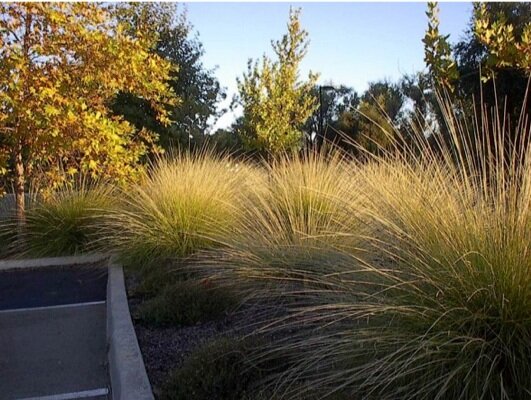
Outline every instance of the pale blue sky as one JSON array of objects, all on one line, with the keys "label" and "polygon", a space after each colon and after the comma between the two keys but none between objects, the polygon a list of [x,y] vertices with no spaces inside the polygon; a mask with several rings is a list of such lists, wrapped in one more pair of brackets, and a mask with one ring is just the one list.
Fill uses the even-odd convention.
[{"label": "pale blue sky", "polygon": [[[205,49],[204,64],[209,68],[217,66],[216,74],[222,86],[226,86],[229,98],[236,92],[236,77],[241,76],[246,69],[248,59],[261,57],[263,53],[271,53],[270,40],[280,38],[285,32],[290,6],[302,7],[301,19],[303,27],[309,32],[310,44],[308,54],[302,65],[302,71],[305,76],[308,70],[321,73],[320,82],[349,85],[360,92],[366,89],[368,82],[384,78],[397,79],[405,73],[411,73],[424,68],[422,39],[427,25],[425,13],[427,3],[187,3],[189,20],[197,31]],[[463,36],[471,15],[472,3],[440,3],[441,32],[451,35],[450,40],[454,42]],[[234,115],[225,115],[215,126],[224,128],[234,120]]]}]

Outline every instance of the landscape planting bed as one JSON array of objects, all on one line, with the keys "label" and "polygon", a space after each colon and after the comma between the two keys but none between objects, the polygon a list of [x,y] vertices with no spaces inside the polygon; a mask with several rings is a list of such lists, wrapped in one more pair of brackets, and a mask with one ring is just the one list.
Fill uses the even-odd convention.
[{"label": "landscape planting bed", "polygon": [[[185,359],[197,348],[210,341],[223,336],[234,335],[234,319],[229,316],[219,321],[211,321],[188,327],[150,327],[142,324],[136,319],[135,324],[135,329],[152,389],[156,397],[160,396],[161,390],[173,370],[182,366]],[[132,305],[131,309],[134,316],[135,309]]]},{"label": "landscape planting bed", "polygon": [[142,301],[140,297],[134,294],[138,282],[134,277],[134,273],[128,273],[126,280],[129,305],[136,333],[146,369],[155,397],[159,398],[162,392],[162,388],[172,372],[177,368],[181,367],[185,359],[196,349],[208,342],[220,337],[237,335],[240,319],[245,318],[242,314],[234,315],[229,315],[214,321],[207,321],[191,326],[154,326],[143,323],[138,317],[138,311]]}]

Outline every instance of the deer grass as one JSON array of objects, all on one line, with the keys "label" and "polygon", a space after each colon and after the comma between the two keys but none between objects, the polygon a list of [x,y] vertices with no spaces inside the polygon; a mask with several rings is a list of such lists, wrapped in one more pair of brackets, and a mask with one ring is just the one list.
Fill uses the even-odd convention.
[{"label": "deer grass", "polygon": [[101,183],[94,183],[82,178],[77,184],[62,186],[50,193],[42,194],[33,194],[25,214],[25,219],[22,228],[17,226],[18,222],[14,217],[5,220],[1,230],[6,234],[12,236],[12,252],[19,256],[27,256],[38,257],[71,255],[91,251],[95,249],[93,244],[97,237],[100,225],[103,221],[105,213],[112,208],[114,201],[112,186]]},{"label": "deer grass", "polygon": [[[237,282],[240,289],[245,289],[243,283],[247,277],[252,277],[251,284],[247,289],[256,295],[261,294],[254,286],[260,279],[266,284],[268,296],[278,288],[274,285],[269,285],[269,280],[278,278],[278,282],[297,281],[301,278],[308,279],[312,268],[316,268],[316,274],[322,274],[328,263],[334,263],[336,258],[341,257],[346,248],[351,249],[356,246],[362,226],[357,217],[358,190],[355,177],[351,175],[347,158],[339,152],[333,151],[329,153],[319,152],[309,153],[302,156],[284,155],[264,164],[265,182],[252,188],[240,220],[223,233],[223,251],[205,253],[202,262],[209,265],[209,271],[215,270],[226,283]],[[241,275],[242,280],[232,278],[231,274]]]},{"label": "deer grass", "polygon": [[121,191],[121,204],[108,218],[104,228],[105,244],[119,253],[126,262],[137,264],[154,264],[162,260],[188,257],[199,249],[208,248],[216,244],[215,237],[220,230],[232,225],[238,220],[248,187],[254,184],[259,174],[246,165],[234,162],[227,156],[219,156],[207,150],[194,154],[180,153],[159,159],[152,165],[141,183],[129,187]]},{"label": "deer grass", "polygon": [[[397,139],[393,146],[367,158],[364,164],[350,164],[350,175],[357,175],[358,217],[370,229],[360,230],[341,213],[340,224],[327,225],[324,236],[317,230],[291,229],[299,219],[287,217],[287,227],[271,217],[280,213],[266,211],[264,218],[254,218],[263,231],[237,246],[224,248],[221,257],[234,266],[229,278],[245,287],[254,287],[262,298],[271,298],[282,307],[282,314],[273,307],[259,331],[276,338],[267,350],[255,355],[255,363],[266,362],[282,355],[291,366],[285,372],[271,377],[270,385],[280,398],[293,399],[300,395],[300,388],[325,390],[330,396],[339,391],[347,391],[354,398],[383,399],[522,399],[531,397],[531,173],[530,123],[523,111],[519,126],[511,128],[498,113],[483,109],[470,126],[455,112],[452,104],[441,103],[450,137],[426,141],[422,134],[407,142]],[[331,246],[302,248],[277,243],[293,243],[293,232],[308,232],[312,240],[317,237],[331,238]],[[343,196],[326,196],[332,201],[326,210],[343,209]],[[306,212],[296,211],[294,215],[317,215],[312,205]]]}]

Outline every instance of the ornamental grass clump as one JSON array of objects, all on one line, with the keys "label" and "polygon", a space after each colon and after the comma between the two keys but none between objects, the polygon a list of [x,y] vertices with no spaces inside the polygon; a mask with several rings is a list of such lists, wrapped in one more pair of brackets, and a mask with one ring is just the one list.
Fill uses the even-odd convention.
[{"label": "ornamental grass clump", "polygon": [[2,227],[2,231],[13,235],[12,249],[15,254],[19,256],[39,257],[72,255],[95,250],[95,243],[98,239],[99,228],[107,212],[112,208],[114,203],[113,186],[108,184],[91,182],[85,178],[76,183],[62,186],[49,193],[35,193],[31,195],[22,225],[13,217],[6,221]]},{"label": "ornamental grass clump", "polygon": [[260,332],[275,338],[267,350],[256,354],[253,361],[259,364],[282,355],[289,366],[285,372],[270,377],[270,386],[280,398],[293,399],[300,395],[300,388],[325,390],[329,395],[346,390],[353,398],[376,399],[531,399],[531,153],[529,120],[523,111],[519,126],[510,128],[502,116],[485,109],[473,120],[478,121],[469,129],[451,105],[441,103],[449,134],[446,138],[433,137],[427,141],[422,134],[406,142],[397,140],[391,148],[370,157],[361,165],[351,164],[351,173],[359,176],[360,220],[370,225],[359,242],[365,250],[359,253],[341,248],[339,257],[323,260],[305,257],[290,266],[298,274],[257,274],[256,254],[245,242],[236,273],[230,272],[242,285],[263,288],[265,278],[273,291],[261,290],[262,296],[282,299],[283,312],[270,311]]},{"label": "ornamental grass clump", "polygon": [[434,147],[420,146],[420,153],[412,161],[391,155],[379,159],[376,168],[368,167],[365,172],[368,190],[374,201],[367,211],[382,232],[374,248],[386,250],[385,263],[389,270],[375,269],[375,273],[384,274],[373,291],[377,304],[368,301],[366,313],[370,312],[376,322],[364,335],[378,332],[376,349],[381,353],[361,373],[363,385],[373,393],[385,394],[388,398],[499,399],[527,398],[531,396],[531,250],[531,156],[529,119],[523,113],[518,126],[510,130],[502,116],[484,110],[475,121],[482,121],[469,130],[454,113],[451,104],[442,106],[451,140],[437,142]]},{"label": "ornamental grass clump", "polygon": [[235,224],[239,217],[242,205],[249,187],[253,185],[259,174],[246,164],[233,162],[229,156],[219,156],[207,150],[196,154],[182,153],[158,159],[149,169],[143,181],[120,192],[121,204],[108,218],[104,228],[107,245],[118,252],[124,260],[137,264],[152,264],[165,259],[183,258],[191,255],[198,250],[216,245],[217,237],[219,231]]},{"label": "ornamental grass clump", "polygon": [[[279,288],[268,284],[269,279],[279,278],[279,282],[290,281],[290,276],[296,281],[303,275],[308,280],[314,268],[316,273],[321,275],[328,264],[350,252],[356,247],[362,225],[357,218],[358,188],[349,168],[349,160],[338,151],[309,153],[304,155],[282,155],[264,164],[266,182],[253,187],[239,222],[222,235],[225,239],[222,251],[209,252],[203,260],[210,271],[218,269],[219,276],[229,284],[234,283],[241,289],[248,289],[255,297],[263,294],[254,285],[261,278],[266,284],[264,296],[269,296]],[[252,276],[251,285],[247,287],[242,283]],[[242,279],[234,278],[230,274],[240,275]]]}]

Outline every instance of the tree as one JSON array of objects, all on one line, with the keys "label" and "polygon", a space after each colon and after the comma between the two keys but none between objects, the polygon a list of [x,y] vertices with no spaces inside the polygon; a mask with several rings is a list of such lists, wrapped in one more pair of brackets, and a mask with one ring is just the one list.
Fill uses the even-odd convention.
[{"label": "tree", "polygon": [[122,24],[117,23],[111,12],[104,6],[93,3],[1,3],[0,8],[0,124],[2,157],[7,160],[6,171],[14,181],[18,216],[22,222],[24,214],[24,193],[28,180],[41,171],[52,186],[61,180],[61,168],[71,175],[83,173],[95,177],[107,177],[119,180],[127,179],[138,172],[140,159],[156,141],[156,137],[143,131],[137,133],[130,124],[119,117],[110,115],[108,104],[118,92],[136,93],[146,99],[161,125],[169,122],[165,104],[176,105],[176,98],[165,82],[171,70],[170,64],[149,51],[153,43],[151,38],[138,33],[135,38],[127,34]]},{"label": "tree", "polygon": [[451,47],[448,41],[448,36],[440,36],[438,29],[437,4],[432,2],[428,6],[428,30],[424,39],[426,54],[425,60],[430,73],[434,78],[430,103],[436,117],[439,134],[444,138],[448,136],[448,131],[436,99],[436,91],[445,96],[449,95],[454,107],[459,108],[462,115],[470,119],[482,113],[482,106],[488,112],[498,107],[501,113],[508,116],[508,125],[515,126],[519,122],[522,110],[527,111],[529,99],[526,95],[530,73],[529,66],[531,29],[529,19],[531,8],[530,3],[489,2],[475,5],[465,38]]},{"label": "tree", "polygon": [[[526,59],[529,60],[529,44],[524,45],[525,41],[529,42],[531,3],[509,3],[491,2],[480,5],[476,5],[465,37],[455,45],[455,56],[460,74],[460,78],[457,83],[457,91],[461,99],[465,99],[462,106],[470,116],[482,111],[478,108],[484,105],[488,111],[498,108],[501,113],[508,116],[507,123],[515,127],[519,122],[522,110],[529,112],[529,98],[526,94],[530,76],[530,70],[525,67]],[[517,138],[506,138],[511,141]]]},{"label": "tree", "polygon": [[527,10],[527,20],[513,23],[509,20],[509,16],[502,12],[498,12],[494,17],[485,4],[479,3],[474,5],[474,33],[477,40],[487,47],[488,51],[487,62],[487,66],[491,67],[506,68],[516,68],[531,73],[531,22],[529,22],[529,16],[531,12],[529,5],[522,7],[512,8],[516,12],[512,19],[524,16],[520,11]]},{"label": "tree", "polygon": [[243,145],[241,136],[237,134],[238,129],[238,125],[242,121],[236,120],[232,126],[226,129],[220,129],[216,130],[213,134],[208,137],[206,143],[210,146],[216,151],[222,153],[229,153],[233,155],[242,155],[244,146]]},{"label": "tree", "polygon": [[437,2],[428,2],[428,9],[426,13],[428,20],[428,28],[423,39],[425,56],[424,59],[434,83],[442,88],[450,91],[454,91],[454,83],[458,76],[457,66],[452,56],[452,49],[448,41],[449,35],[441,35],[439,31],[439,10]]},{"label": "tree", "polygon": [[280,41],[272,42],[272,47],[277,58],[274,62],[264,55],[261,62],[249,60],[248,69],[242,80],[238,79],[239,100],[243,108],[243,128],[239,131],[248,148],[268,151],[274,153],[286,150],[293,150],[301,147],[303,136],[303,126],[317,107],[317,101],[312,91],[318,76],[310,72],[306,81],[299,81],[299,65],[306,54],[309,43],[307,39],[308,33],[301,29],[301,25],[299,20],[300,10],[290,10],[288,32]]},{"label": "tree", "polygon": [[358,143],[367,150],[374,153],[380,148],[387,146],[395,132],[395,128],[399,126],[402,108],[404,104],[404,97],[398,85],[385,81],[369,83],[369,87],[362,97],[358,109],[360,115]]},{"label": "tree", "polygon": [[[391,136],[404,125],[404,108],[406,97],[400,85],[385,80],[370,83],[368,89],[360,96],[352,89],[340,86],[334,95],[330,94],[323,96],[323,114],[329,130],[326,135],[327,140],[352,153],[357,153],[360,147],[369,152],[375,153],[381,148],[390,144]],[[314,115],[316,122],[318,117]]]},{"label": "tree", "polygon": [[407,141],[415,138],[410,135],[417,137],[419,133],[426,138],[435,132],[437,132],[448,138],[449,133],[444,122],[444,117],[439,105],[431,74],[424,72],[417,72],[417,73],[403,76],[399,83],[400,90],[404,98],[404,103],[406,106],[403,111],[401,127],[401,136]]},{"label": "tree", "polygon": [[[493,3],[476,4],[465,38],[456,44],[454,51],[461,77],[458,82],[460,93],[465,96],[479,96],[484,89],[482,96],[488,105],[494,105],[494,92],[492,82],[488,85],[484,85],[491,77],[496,76],[495,83],[498,94],[502,96],[509,96],[509,102],[514,98],[523,98],[527,80],[530,74],[529,61],[531,54],[530,41],[531,25],[529,18],[531,7],[530,3]],[[483,83],[478,79],[480,72],[483,76]]]},{"label": "tree", "polygon": [[361,100],[357,94],[351,108],[347,109],[340,114],[337,121],[332,126],[332,142],[337,146],[351,153],[357,154],[358,150],[354,144],[359,140],[360,126],[360,116],[357,111]]},{"label": "tree", "polygon": [[[325,90],[321,91],[321,98],[317,107],[305,123],[304,130],[305,136],[308,143],[319,148],[325,140],[336,143],[343,142],[342,137],[343,134],[350,135],[350,127],[343,116],[349,113],[358,106],[360,100],[359,96],[354,89],[343,85],[339,85],[333,90]],[[312,90],[313,96],[319,99],[320,86],[315,86]],[[321,112],[322,110],[323,128],[323,136],[321,136],[320,127]],[[335,86],[331,84],[327,86]]]},{"label": "tree", "polygon": [[193,26],[188,22],[186,12],[179,12],[177,3],[122,3],[116,7],[119,18],[128,28],[131,33],[141,32],[144,36],[147,32],[155,38],[156,43],[152,51],[175,66],[178,71],[172,73],[167,83],[182,101],[178,105],[167,109],[172,122],[168,125],[159,124],[145,99],[126,93],[120,93],[113,105],[113,111],[135,125],[139,130],[144,128],[157,133],[159,137],[159,144],[164,148],[169,148],[173,145],[197,145],[203,142],[212,122],[220,115],[216,105],[226,96],[212,70],[205,69],[201,61],[204,51],[203,47],[197,36],[192,36]]}]

